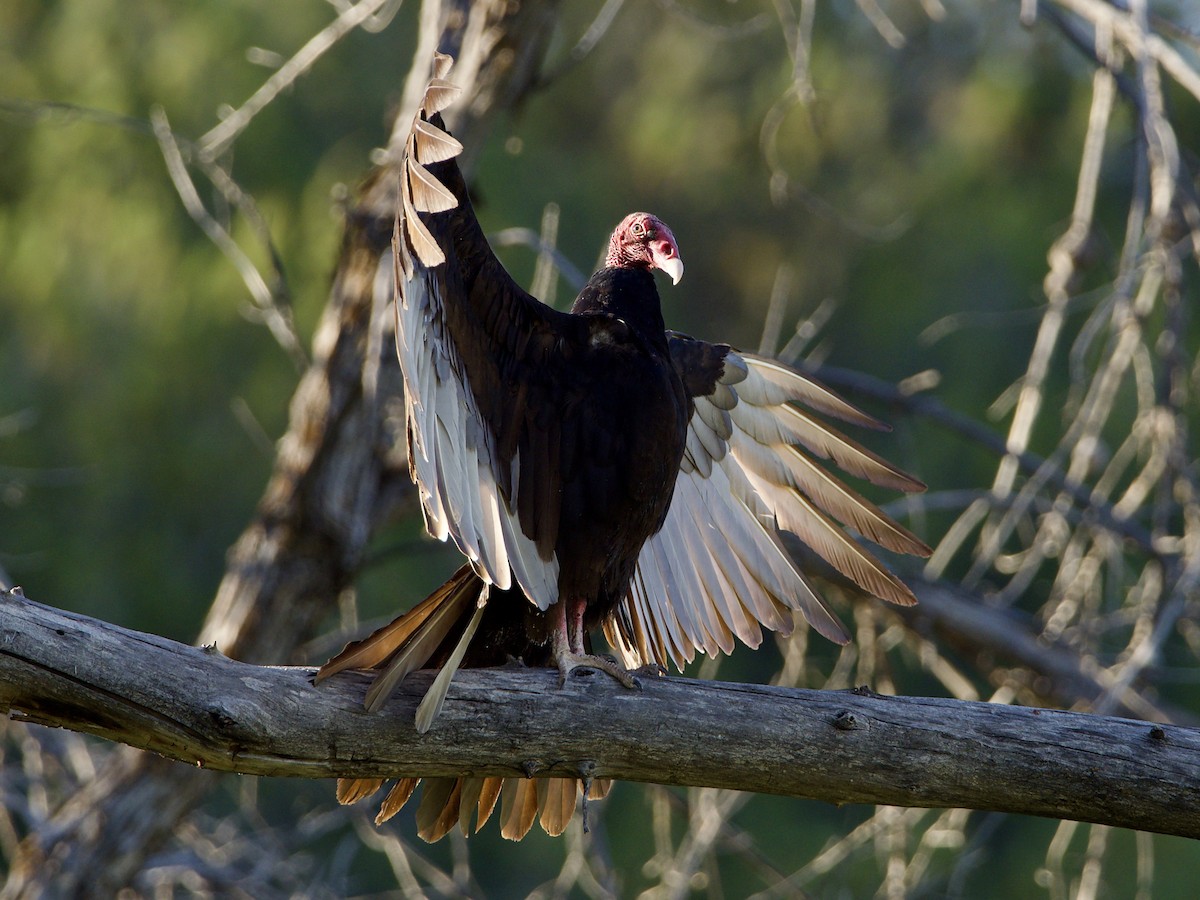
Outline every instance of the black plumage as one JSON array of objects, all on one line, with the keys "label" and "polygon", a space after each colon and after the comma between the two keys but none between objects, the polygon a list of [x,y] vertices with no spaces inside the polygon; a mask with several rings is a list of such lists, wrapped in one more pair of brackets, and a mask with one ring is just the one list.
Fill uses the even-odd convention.
[{"label": "black plumage", "polygon": [[[842,573],[876,596],[901,604],[916,602],[908,589],[840,526],[898,552],[928,554],[926,545],[832,475],[814,456],[879,485],[917,491],[924,485],[823,422],[809,410],[869,428],[885,427],[805,376],[773,361],[666,331],[653,273],[660,269],[678,283],[684,269],[671,230],[649,213],[630,214],[613,231],[605,264],[586,284],[569,313],[553,311],[526,293],[505,272],[481,232],[455,159],[462,147],[446,131],[438,113],[451,99],[447,60],[441,59],[408,142],[401,173],[402,207],[396,230],[397,346],[404,377],[410,466],[431,535],[454,541],[469,561],[426,601],[324,665],[317,680],[351,667],[382,669],[367,695],[367,708],[377,708],[406,673],[427,665],[441,670],[416,714],[419,731],[431,727],[457,667],[498,665],[514,657],[530,665],[557,665],[564,677],[578,665],[601,669],[630,687],[629,666],[687,662],[698,652],[730,651],[734,638],[757,647],[763,627],[789,633],[796,611],[827,638],[844,643],[849,635],[782,548],[775,528],[791,530]],[[502,833],[519,839],[537,817],[551,834],[567,826],[579,789],[573,780],[551,779],[534,788],[519,779],[433,779],[417,812],[421,835],[432,840],[475,816],[483,824],[503,790]],[[339,784],[339,799],[350,803],[379,787],[378,780],[355,780]],[[622,661],[591,655],[587,635],[601,627]],[[393,814],[410,796],[416,781],[405,778],[390,793],[380,818]]]}]

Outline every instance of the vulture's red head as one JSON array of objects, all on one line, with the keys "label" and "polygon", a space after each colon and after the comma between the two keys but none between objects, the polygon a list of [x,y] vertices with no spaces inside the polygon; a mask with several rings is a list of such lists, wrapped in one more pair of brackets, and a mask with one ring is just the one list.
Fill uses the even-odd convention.
[{"label": "vulture's red head", "polygon": [[682,277],[684,269],[673,234],[670,229],[654,215],[643,212],[636,212],[625,217],[613,232],[605,264],[611,268],[627,267],[632,268],[659,269],[665,272],[676,285]]}]

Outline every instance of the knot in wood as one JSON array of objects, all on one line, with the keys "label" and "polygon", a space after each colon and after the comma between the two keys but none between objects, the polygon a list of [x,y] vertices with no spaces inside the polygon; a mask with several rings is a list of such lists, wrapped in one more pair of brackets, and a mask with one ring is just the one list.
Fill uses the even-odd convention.
[{"label": "knot in wood", "polygon": [[256,718],[253,707],[243,704],[223,700],[210,703],[205,710],[209,721],[216,733],[226,740],[241,741],[251,740],[257,737],[255,724]]},{"label": "knot in wood", "polygon": [[848,731],[861,729],[865,726],[865,722],[856,714],[848,710],[842,710],[835,715],[832,721],[833,726],[840,730]]},{"label": "knot in wood", "polygon": [[1167,736],[1165,730],[1161,726],[1155,725],[1150,728],[1149,735],[1150,738],[1155,741],[1165,741]]}]

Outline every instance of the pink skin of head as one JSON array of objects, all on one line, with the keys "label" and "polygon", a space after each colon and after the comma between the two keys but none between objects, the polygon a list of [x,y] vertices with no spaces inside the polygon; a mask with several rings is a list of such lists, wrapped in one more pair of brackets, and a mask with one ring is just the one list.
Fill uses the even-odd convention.
[{"label": "pink skin of head", "polygon": [[606,266],[613,268],[624,267],[654,269],[660,269],[670,277],[673,284],[678,284],[683,274],[684,268],[672,231],[660,220],[650,213],[636,212],[625,217],[613,232],[606,260]]}]

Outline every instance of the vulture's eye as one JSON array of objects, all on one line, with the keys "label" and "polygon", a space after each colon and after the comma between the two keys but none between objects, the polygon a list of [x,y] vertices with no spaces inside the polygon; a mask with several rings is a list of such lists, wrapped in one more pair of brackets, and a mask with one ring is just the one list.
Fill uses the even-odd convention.
[{"label": "vulture's eye", "polygon": [[646,226],[640,222],[635,222],[631,227],[632,234],[637,237],[643,237],[646,233]]}]

